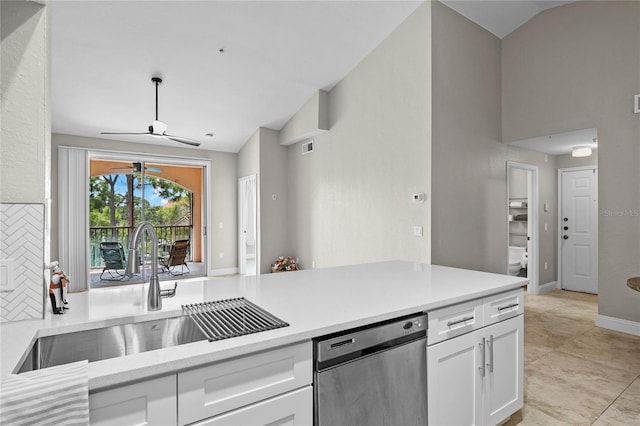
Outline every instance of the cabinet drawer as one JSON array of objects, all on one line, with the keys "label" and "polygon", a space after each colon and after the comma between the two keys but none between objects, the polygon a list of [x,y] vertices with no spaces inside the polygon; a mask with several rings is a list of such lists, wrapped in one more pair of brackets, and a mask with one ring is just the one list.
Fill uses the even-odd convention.
[{"label": "cabinet drawer", "polygon": [[484,326],[489,325],[518,315],[524,313],[524,294],[523,289],[517,289],[508,292],[488,297],[484,299]]},{"label": "cabinet drawer", "polygon": [[181,425],[190,423],[236,409],[249,404],[311,384],[312,380],[312,349],[311,342],[305,342],[220,362],[189,371],[178,373],[178,420]]},{"label": "cabinet drawer", "polygon": [[136,383],[90,394],[89,398],[90,416],[90,425],[95,426],[108,426],[117,425],[121,426],[134,425],[176,425],[177,419],[176,374]]},{"label": "cabinet drawer", "polygon": [[311,426],[313,422],[313,394],[311,385],[307,387],[235,410],[197,423],[191,426],[235,426],[239,425],[250,426],[277,425]]},{"label": "cabinet drawer", "polygon": [[428,313],[428,322],[429,322],[427,343],[430,345],[483,327],[483,300],[479,299],[468,302],[459,304],[432,311]]}]

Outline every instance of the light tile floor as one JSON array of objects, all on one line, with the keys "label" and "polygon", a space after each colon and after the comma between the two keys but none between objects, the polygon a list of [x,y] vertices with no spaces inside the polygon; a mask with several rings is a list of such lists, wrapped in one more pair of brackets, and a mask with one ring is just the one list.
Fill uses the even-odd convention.
[{"label": "light tile floor", "polygon": [[525,356],[524,408],[513,416],[505,425],[640,425],[640,337],[596,327],[595,322],[597,314],[597,296],[560,290],[556,290],[542,295],[525,297]]}]

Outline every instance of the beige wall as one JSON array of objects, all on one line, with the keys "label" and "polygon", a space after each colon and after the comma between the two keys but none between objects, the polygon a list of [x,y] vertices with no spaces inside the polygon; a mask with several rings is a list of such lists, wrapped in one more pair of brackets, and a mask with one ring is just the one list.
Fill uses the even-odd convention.
[{"label": "beige wall", "polygon": [[[430,262],[431,149],[430,2],[425,2],[329,93],[330,132],[314,137],[314,152],[302,156],[300,143],[288,147],[290,232],[293,250],[305,267],[322,267],[394,259]],[[428,201],[412,205],[410,197],[413,192],[425,192]],[[424,226],[424,237],[413,237],[412,225]]]},{"label": "beige wall", "polygon": [[[503,136],[505,140],[518,140],[587,128],[598,128],[599,204],[599,315],[636,322],[640,321],[640,294],[626,287],[627,278],[640,275],[640,216],[632,213],[640,211],[640,116],[632,112],[632,97],[640,91],[640,2],[582,1],[543,12],[503,39]],[[610,211],[629,212],[621,215],[607,215]]]},{"label": "beige wall", "polygon": [[260,273],[270,272],[270,265],[279,256],[295,255],[291,248],[289,230],[289,219],[288,203],[289,199],[287,161],[287,148],[279,145],[279,131],[261,128],[260,133],[260,198],[260,236],[261,240]]},{"label": "beige wall", "polygon": [[577,167],[590,166],[598,166],[598,151],[593,149],[593,154],[588,157],[572,157],[571,154],[561,155],[557,156],[557,165],[558,169],[565,168]]},{"label": "beige wall", "polygon": [[48,197],[48,159],[50,143],[50,127],[51,119],[49,107],[49,15],[48,6],[24,1],[2,1],[1,6],[1,91],[2,95],[1,110],[0,167],[0,202],[13,203],[45,203]]},{"label": "beige wall", "polygon": [[272,262],[279,256],[293,255],[290,246],[288,199],[287,179],[288,175],[286,160],[287,156],[287,148],[279,144],[280,135],[278,131],[264,128],[259,128],[245,144],[238,154],[238,178],[256,174],[258,195],[257,205],[258,215],[258,229],[257,229],[259,253],[258,260],[260,264],[257,269],[257,273],[268,273]]},{"label": "beige wall", "polygon": [[[506,145],[501,143],[501,44],[498,38],[444,5],[436,2],[432,8],[433,36],[433,148],[432,176],[433,190],[432,223],[432,262],[437,264],[506,274],[508,255],[506,192],[507,161],[514,161],[539,167],[539,283],[543,284],[555,281],[556,250],[555,246],[556,178],[555,157]],[[543,212],[544,203],[549,204],[549,212]],[[544,223],[548,223],[548,231],[544,231]]]},{"label": "beige wall", "polygon": [[[52,209],[51,250],[53,259],[57,257],[58,250],[57,241],[59,237],[58,232],[58,206],[57,201],[58,171],[58,147],[62,146],[123,152],[156,154],[166,156],[194,158],[211,160],[212,166],[210,181],[204,184],[211,186],[212,199],[210,204],[213,229],[209,229],[207,250],[213,253],[212,260],[212,265],[208,265],[208,270],[215,270],[233,268],[237,268],[237,187],[236,170],[237,154],[192,149],[176,147],[169,147],[147,144],[134,144],[120,141],[56,134],[52,134],[52,161],[51,183],[52,199]],[[222,260],[217,254],[221,252],[225,253]],[[223,223],[223,229],[219,228],[219,223]]]}]

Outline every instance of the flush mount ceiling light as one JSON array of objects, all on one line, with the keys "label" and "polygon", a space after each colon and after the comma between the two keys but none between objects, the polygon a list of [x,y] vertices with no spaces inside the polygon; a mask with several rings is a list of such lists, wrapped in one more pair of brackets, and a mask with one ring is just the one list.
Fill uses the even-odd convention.
[{"label": "flush mount ceiling light", "polygon": [[579,146],[581,147],[577,147],[573,148],[572,153],[572,157],[588,157],[592,155],[592,148],[588,146]]}]

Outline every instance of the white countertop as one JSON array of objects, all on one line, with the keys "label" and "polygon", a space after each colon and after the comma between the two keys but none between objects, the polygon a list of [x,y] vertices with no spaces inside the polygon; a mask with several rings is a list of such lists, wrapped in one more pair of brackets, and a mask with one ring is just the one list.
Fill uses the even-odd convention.
[{"label": "white countertop", "polygon": [[[232,357],[309,339],[338,331],[421,311],[428,311],[441,307],[506,291],[526,285],[528,281],[524,278],[408,262],[395,261],[360,265],[243,277],[187,279],[178,281],[177,295],[173,298],[163,299],[163,310],[152,312],[146,310],[147,284],[136,284],[98,289],[69,295],[70,310],[63,315],[51,315],[48,302],[45,319],[7,323],[0,325],[0,377],[13,372],[32,342],[41,336],[181,315],[181,305],[239,297],[244,297],[291,325],[282,328],[214,342],[203,341],[89,363],[89,387],[93,390],[147,377],[165,374]],[[161,288],[172,288],[172,282],[163,282]]]}]

